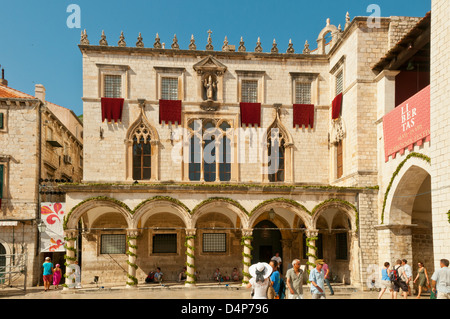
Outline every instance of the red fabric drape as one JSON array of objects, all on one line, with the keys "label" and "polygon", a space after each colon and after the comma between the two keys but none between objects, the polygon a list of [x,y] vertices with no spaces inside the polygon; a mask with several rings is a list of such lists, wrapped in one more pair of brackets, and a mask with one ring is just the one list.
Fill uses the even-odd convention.
[{"label": "red fabric drape", "polygon": [[261,116],[261,103],[251,103],[241,102],[240,105],[240,109],[241,125],[255,125],[260,126]]},{"label": "red fabric drape", "polygon": [[180,126],[181,122],[181,100],[159,100],[159,123],[161,124],[163,120],[166,124],[170,122],[174,125],[176,121]]},{"label": "red fabric drape", "polygon": [[332,102],[332,119],[336,119],[339,118],[341,110],[342,102],[342,100],[343,94],[341,93],[337,95]]},{"label": "red fabric drape", "polygon": [[293,107],[293,123],[294,129],[297,124],[301,129],[302,125],[305,125],[305,129],[306,127],[307,129],[308,125],[312,128],[313,128],[314,122],[314,105],[312,104],[294,104]]},{"label": "red fabric drape", "polygon": [[121,121],[124,99],[122,98],[106,98],[102,97],[101,99],[102,117],[102,123],[105,119],[109,122],[113,121],[117,123],[117,121]]}]

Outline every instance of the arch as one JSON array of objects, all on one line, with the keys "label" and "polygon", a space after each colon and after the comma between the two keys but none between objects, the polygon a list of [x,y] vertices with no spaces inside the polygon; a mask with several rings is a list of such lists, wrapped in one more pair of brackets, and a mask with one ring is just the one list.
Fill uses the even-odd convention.
[{"label": "arch", "polygon": [[[386,208],[389,213],[391,209],[393,196],[394,196],[390,190],[393,189],[397,191],[397,189],[401,180],[405,175],[405,174],[410,168],[414,166],[421,169],[430,175],[429,170],[430,170],[431,160],[428,156],[420,153],[413,152],[407,155],[405,159],[399,164],[394,172],[388,185],[385,192],[382,211],[381,216],[381,224],[384,224],[384,220]],[[397,178],[397,176],[401,176],[402,178]],[[422,173],[419,169],[417,172]]]},{"label": "arch", "polygon": [[325,39],[326,35],[330,33],[332,34],[331,47],[336,41],[336,35],[338,34],[339,30],[336,26],[330,24],[330,20],[328,17],[327,21],[327,25],[321,30],[317,39],[318,46],[318,50],[319,54],[325,54],[325,45],[326,47]]},{"label": "arch", "polygon": [[253,225],[260,215],[272,208],[284,208],[291,211],[303,221],[307,229],[312,229],[311,214],[306,207],[299,203],[294,200],[281,197],[279,198],[275,198],[264,201],[259,204],[251,211],[250,216],[249,225]]},{"label": "arch", "polygon": [[145,200],[136,206],[133,211],[133,218],[132,222],[133,228],[137,228],[140,219],[150,211],[152,211],[150,215],[162,212],[161,210],[168,210],[168,212],[172,213],[181,218],[184,223],[186,228],[191,228],[191,213],[188,207],[181,202],[177,199],[171,197],[165,196],[156,196],[149,199]]},{"label": "arch", "polygon": [[355,229],[357,231],[359,228],[359,214],[357,209],[354,205],[349,202],[345,200],[335,198],[331,198],[320,203],[313,208],[312,213],[312,223],[313,229],[316,229],[317,222],[321,214],[326,210],[330,208],[336,208],[341,210],[347,214],[350,219],[351,225],[351,229]]},{"label": "arch", "polygon": [[241,225],[244,229],[248,227],[248,214],[247,210],[243,206],[233,199],[220,197],[212,197],[203,201],[195,207],[192,211],[192,227],[196,227],[195,226],[200,216],[206,213],[210,212],[215,208],[219,207],[224,208],[236,214],[239,218],[241,222]]},{"label": "arch", "polygon": [[119,200],[113,198],[101,196],[87,199],[74,206],[67,215],[64,219],[63,228],[66,229],[75,229],[77,225],[78,221],[81,217],[85,213],[92,209],[103,207],[109,208],[116,212],[121,214],[125,219],[129,228],[132,224],[132,220],[131,209],[124,203]]},{"label": "arch", "polygon": [[132,141],[135,133],[138,129],[142,126],[148,129],[150,133],[151,139],[151,141],[159,142],[160,141],[158,132],[155,128],[150,122],[143,111],[142,107],[141,110],[140,114],[133,124],[131,124],[126,133],[126,140],[128,141]]}]

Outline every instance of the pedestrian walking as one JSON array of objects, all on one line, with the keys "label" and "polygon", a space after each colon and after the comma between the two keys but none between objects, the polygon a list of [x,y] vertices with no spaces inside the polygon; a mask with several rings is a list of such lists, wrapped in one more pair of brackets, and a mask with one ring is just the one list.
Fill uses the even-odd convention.
[{"label": "pedestrian walking", "polygon": [[49,290],[52,281],[53,269],[53,264],[51,263],[51,259],[50,257],[46,257],[44,262],[42,266],[43,268],[43,272],[44,290],[45,292]]},{"label": "pedestrian walking", "polygon": [[381,289],[378,298],[380,300],[386,290],[389,289],[391,296],[392,300],[394,298],[393,289],[393,285],[391,281],[389,276],[391,271],[389,267],[390,267],[390,263],[385,261],[384,266],[384,267],[381,272],[382,277],[381,278]]},{"label": "pedestrian walking", "polygon": [[53,278],[53,284],[55,287],[55,289],[59,289],[59,284],[62,277],[62,271],[60,267],[60,264],[56,264],[55,269],[54,267]]},{"label": "pedestrian walking", "polygon": [[397,294],[401,289],[405,300],[406,298],[407,300],[408,290],[408,286],[406,283],[407,278],[405,273],[404,268],[402,265],[402,259],[401,261],[400,259],[396,261],[396,264],[390,274],[391,281],[393,282],[394,298],[395,299],[397,299]]},{"label": "pedestrian walking", "polygon": [[406,280],[405,280],[408,287],[408,295],[411,296],[411,290],[412,292],[411,286],[413,282],[413,274],[411,266],[408,264],[406,259],[402,259],[402,265],[404,269],[406,277]]},{"label": "pedestrian walking", "polygon": [[441,268],[435,271],[431,278],[432,280],[432,289],[435,294],[437,290],[437,299],[450,299],[450,277],[449,260],[445,259],[440,259],[440,266]]},{"label": "pedestrian walking", "polygon": [[282,271],[281,268],[282,260],[278,252],[276,252],[275,257],[274,255],[271,259],[271,261],[274,260],[278,263],[278,270],[280,273],[280,275]]},{"label": "pedestrian walking", "polygon": [[248,288],[252,288],[252,299],[267,299],[267,293],[269,286],[271,282],[269,278],[272,272],[272,268],[269,264],[262,262],[249,266],[249,272],[252,277],[246,287]]},{"label": "pedestrian walking", "polygon": [[271,283],[272,281],[272,286],[274,290],[274,298],[272,299],[280,299],[279,293],[280,289],[281,279],[280,274],[278,270],[278,264],[276,260],[271,260],[270,263],[269,263],[273,270],[271,275],[270,277]]},{"label": "pedestrian walking", "polygon": [[420,298],[422,292],[422,289],[425,288],[425,290],[428,290],[429,285],[430,287],[429,279],[427,271],[422,262],[419,262],[418,265],[418,272],[416,277],[414,281],[414,285],[418,279],[418,294],[417,299],[421,299]]},{"label": "pedestrian walking", "polygon": [[303,270],[300,268],[301,264],[299,259],[295,259],[291,262],[293,267],[288,270],[286,274],[286,283],[288,294],[287,293],[288,299],[303,299],[303,287],[302,289],[303,281]]},{"label": "pedestrian walking", "polygon": [[323,259],[323,270],[325,275],[324,280],[328,287],[329,287],[330,291],[330,295],[334,295],[334,291],[333,290],[329,279],[331,275],[328,264],[327,264],[325,259]]},{"label": "pedestrian walking", "polygon": [[325,275],[322,268],[323,266],[323,261],[317,259],[316,264],[316,268],[312,269],[310,273],[309,280],[311,284],[311,289],[312,299],[326,299],[324,288],[324,275]]}]

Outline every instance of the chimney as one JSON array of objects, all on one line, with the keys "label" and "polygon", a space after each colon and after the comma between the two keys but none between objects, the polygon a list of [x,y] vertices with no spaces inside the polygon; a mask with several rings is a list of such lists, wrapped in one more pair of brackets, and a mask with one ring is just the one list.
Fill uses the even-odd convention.
[{"label": "chimney", "polygon": [[41,84],[36,84],[35,87],[35,97],[42,101],[43,102],[45,102],[45,91],[46,93],[45,87]]},{"label": "chimney", "polygon": [[[5,79],[4,74],[4,70],[2,67],[1,72],[0,86],[1,85],[8,86],[8,81]],[[1,68],[1,64],[0,66]]]}]

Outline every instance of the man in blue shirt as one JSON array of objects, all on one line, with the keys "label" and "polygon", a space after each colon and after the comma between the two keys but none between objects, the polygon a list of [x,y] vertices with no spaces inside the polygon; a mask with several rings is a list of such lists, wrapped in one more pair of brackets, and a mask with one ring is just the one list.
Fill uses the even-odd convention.
[{"label": "man in blue shirt", "polygon": [[436,270],[431,278],[432,280],[432,288],[433,292],[437,293],[437,299],[450,299],[450,277],[449,260],[445,259],[440,259],[440,269]]},{"label": "man in blue shirt", "polygon": [[323,261],[321,260],[317,260],[316,263],[316,268],[312,269],[310,273],[309,280],[311,283],[311,289],[312,299],[326,299],[324,289],[324,277],[325,275],[322,269],[323,265]]},{"label": "man in blue shirt", "polygon": [[280,274],[278,270],[278,262],[275,260],[271,260],[270,263],[270,265],[273,269],[273,271],[270,277],[270,279],[272,282],[273,287],[275,291],[275,299],[279,299],[280,281]]}]

